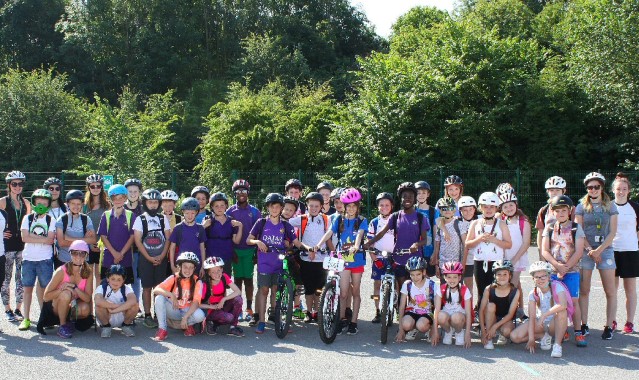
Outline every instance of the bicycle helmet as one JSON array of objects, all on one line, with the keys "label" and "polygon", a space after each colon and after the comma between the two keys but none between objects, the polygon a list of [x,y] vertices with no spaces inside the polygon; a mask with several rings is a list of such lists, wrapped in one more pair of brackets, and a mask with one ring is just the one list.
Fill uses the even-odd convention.
[{"label": "bicycle helmet", "polygon": [[502,193],[499,197],[501,204],[509,202],[517,202],[518,199],[514,193]]},{"label": "bicycle helmet", "polygon": [[50,205],[52,200],[52,196],[50,192],[48,190],[44,189],[36,189],[32,194],[32,195],[31,199],[34,204],[35,199],[39,198],[46,199],[49,201],[49,205]]},{"label": "bicycle helmet", "polygon": [[200,209],[199,203],[195,198],[191,197],[186,197],[182,202],[180,208],[183,211],[199,211]]},{"label": "bicycle helmet", "polygon": [[584,186],[585,185],[592,180],[596,180],[601,182],[604,186],[605,184],[605,177],[601,174],[597,172],[592,172],[587,175],[586,176],[583,182],[584,182]]},{"label": "bicycle helmet", "polygon": [[391,204],[394,202],[393,195],[387,192],[381,192],[383,193],[379,193],[376,198],[376,205],[379,205],[379,202],[384,199],[388,200],[392,203]]},{"label": "bicycle helmet", "polygon": [[341,194],[345,189],[340,187],[333,189],[330,195],[331,200],[332,199],[339,198]]},{"label": "bicycle helmet", "polygon": [[142,184],[142,183],[139,179],[133,178],[129,178],[131,179],[127,179],[124,183],[125,188],[127,188],[130,186],[137,186],[141,191],[143,187]]},{"label": "bicycle helmet", "polygon": [[355,203],[360,201],[362,198],[361,194],[357,189],[353,188],[348,188],[344,190],[340,196],[340,201],[345,204]]},{"label": "bicycle helmet", "polygon": [[545,189],[553,189],[551,188],[565,189],[566,187],[566,181],[561,177],[557,176],[553,176],[549,178],[548,178],[545,184]]},{"label": "bicycle helmet", "polygon": [[308,202],[310,200],[316,200],[320,202],[322,204],[324,203],[324,199],[322,195],[320,193],[316,192],[310,192],[305,198],[306,202]]},{"label": "bicycle helmet", "polygon": [[463,274],[464,269],[462,264],[460,262],[456,261],[451,261],[444,263],[441,271],[443,275],[448,274],[459,274],[459,275]]},{"label": "bicycle helmet", "polygon": [[63,185],[63,184],[61,180],[55,177],[50,177],[44,181],[43,186],[47,190],[49,186],[54,185],[59,185],[62,189]]},{"label": "bicycle helmet", "polygon": [[203,265],[203,269],[207,270],[211,268],[224,266],[224,262],[222,258],[218,257],[209,257],[204,261]]},{"label": "bicycle helmet", "polygon": [[455,175],[451,175],[445,178],[444,185],[446,187],[452,185],[456,185],[463,186],[463,181],[460,176]]},{"label": "bicycle helmet", "polygon": [[561,207],[567,207],[572,208],[573,206],[573,202],[571,198],[565,195],[560,195],[562,196],[556,196],[551,199],[550,205],[551,209],[555,209]]},{"label": "bicycle helmet", "polygon": [[297,188],[301,191],[303,191],[303,186],[300,180],[298,179],[290,179],[286,182],[285,187],[285,192],[289,192],[289,188],[293,187]]},{"label": "bicycle helmet", "polygon": [[19,180],[26,181],[26,177],[22,172],[15,170],[10,172],[9,172],[5,178],[6,183],[9,183],[14,180]]},{"label": "bicycle helmet", "polygon": [[118,264],[112,264],[107,272],[107,277],[111,276],[112,275],[119,275],[123,277],[124,278],[126,278],[126,270],[122,265]]},{"label": "bicycle helmet", "polygon": [[480,205],[490,205],[499,206],[501,202],[500,201],[499,197],[494,193],[490,192],[485,192],[480,195],[478,203]]},{"label": "bicycle helmet", "polygon": [[541,271],[545,271],[550,274],[553,270],[553,268],[551,264],[547,262],[543,261],[539,261],[532,263],[529,269],[529,274],[533,276],[535,272]]},{"label": "bicycle helmet", "polygon": [[171,190],[166,190],[162,192],[161,195],[162,200],[171,200],[176,202],[180,199],[179,198],[178,194]]},{"label": "bicycle helmet", "polygon": [[284,204],[291,204],[295,206],[295,207],[296,212],[299,207],[299,201],[293,198],[288,196],[284,196],[283,199]]},{"label": "bicycle helmet", "polygon": [[239,179],[235,181],[232,186],[232,192],[234,192],[239,189],[245,189],[250,192],[250,183],[247,181],[243,179]]},{"label": "bicycle helmet", "polygon": [[111,197],[118,195],[128,195],[128,192],[125,186],[120,184],[115,184],[111,186],[110,185],[108,192],[108,196]]},{"label": "bicycle helmet", "polygon": [[318,192],[323,189],[327,189],[331,191],[335,188],[329,183],[330,182],[324,181],[317,185],[316,190]]},{"label": "bicycle helmet", "polygon": [[415,188],[418,190],[422,189],[429,190],[430,192],[431,188],[428,182],[424,181],[417,181],[415,184]]},{"label": "bicycle helmet", "polygon": [[509,183],[500,183],[496,189],[495,192],[500,198],[502,194],[511,193],[515,194],[515,190],[513,186]]},{"label": "bicycle helmet", "polygon": [[492,270],[494,275],[496,275],[497,271],[502,270],[507,270],[512,273],[514,270],[514,268],[510,260],[498,260],[493,263]]},{"label": "bicycle helmet", "polygon": [[211,206],[215,201],[223,201],[226,203],[227,207],[229,203],[228,198],[225,193],[219,192],[215,192],[211,197],[210,202]]},{"label": "bicycle helmet", "polygon": [[452,211],[456,210],[457,206],[452,198],[448,197],[443,197],[438,200],[436,205],[438,209],[447,208],[452,208],[451,212]]},{"label": "bicycle helmet", "polygon": [[104,180],[103,176],[98,174],[92,174],[88,176],[85,181],[86,181],[87,185],[94,183],[98,183],[103,184]]},{"label": "bicycle helmet", "polygon": [[81,240],[75,240],[70,244],[69,249],[69,251],[75,250],[76,251],[81,251],[87,253],[89,253],[89,246],[85,241]]},{"label": "bicycle helmet", "polygon": [[206,197],[207,199],[210,198],[210,192],[208,188],[204,186],[195,186],[192,190],[190,195],[194,198],[198,193],[203,193]]},{"label": "bicycle helmet", "polygon": [[425,260],[421,257],[417,256],[412,256],[408,261],[405,266],[406,270],[410,272],[411,271],[422,270],[426,269],[426,264]]},{"label": "bicycle helmet", "polygon": [[405,191],[412,191],[416,198],[417,194],[417,190],[415,186],[412,182],[404,182],[399,185],[397,189],[397,197],[401,199],[402,193]]},{"label": "bicycle helmet", "polygon": [[80,200],[84,202],[84,194],[79,190],[71,190],[66,194],[65,201],[67,203],[71,200],[76,199]]},{"label": "bicycle helmet", "polygon": [[458,206],[459,208],[471,206],[477,207],[477,204],[473,198],[469,196],[462,196],[458,201]]},{"label": "bicycle helmet", "polygon": [[284,206],[284,198],[281,194],[277,193],[269,193],[266,197],[264,203],[267,208],[271,203],[278,203],[282,206]]},{"label": "bicycle helmet", "polygon": [[147,203],[148,200],[157,200],[159,204],[161,201],[161,194],[158,190],[154,189],[146,189],[142,194],[141,199],[141,203],[143,210],[149,214],[150,216],[155,217],[160,209],[159,205],[156,209],[152,210],[148,208]]},{"label": "bicycle helmet", "polygon": [[176,265],[181,265],[182,263],[189,262],[196,266],[200,264],[200,260],[196,254],[192,252],[183,252],[177,257],[176,261]]}]

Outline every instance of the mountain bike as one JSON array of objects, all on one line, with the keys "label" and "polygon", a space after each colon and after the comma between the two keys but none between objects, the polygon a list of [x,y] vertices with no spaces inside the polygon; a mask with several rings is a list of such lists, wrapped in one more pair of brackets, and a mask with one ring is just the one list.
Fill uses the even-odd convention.
[{"label": "mountain bike", "polygon": [[319,334],[322,341],[326,344],[332,343],[335,339],[338,332],[338,328],[340,321],[340,277],[339,273],[344,270],[345,262],[342,257],[341,251],[330,252],[323,262],[323,268],[328,271],[326,283],[321,293],[318,316]]}]

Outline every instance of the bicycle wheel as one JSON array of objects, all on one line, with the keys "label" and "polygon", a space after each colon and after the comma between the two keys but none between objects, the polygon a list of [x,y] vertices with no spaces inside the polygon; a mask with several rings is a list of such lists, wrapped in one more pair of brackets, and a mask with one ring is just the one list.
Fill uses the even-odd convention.
[{"label": "bicycle wheel", "polygon": [[339,318],[340,302],[339,297],[336,293],[336,286],[334,280],[327,283],[321,292],[318,316],[319,334],[321,339],[324,343],[329,344],[335,340],[339,323]]},{"label": "bicycle wheel", "polygon": [[381,330],[381,344],[387,344],[388,329],[392,324],[392,320],[393,316],[390,310],[390,302],[391,284],[386,282],[382,285],[381,294],[380,310]]},{"label": "bicycle wheel", "polygon": [[278,282],[278,289],[276,295],[276,304],[274,313],[275,319],[275,331],[278,338],[283,339],[287,334],[292,322],[294,296],[295,288],[289,276],[282,276]]}]

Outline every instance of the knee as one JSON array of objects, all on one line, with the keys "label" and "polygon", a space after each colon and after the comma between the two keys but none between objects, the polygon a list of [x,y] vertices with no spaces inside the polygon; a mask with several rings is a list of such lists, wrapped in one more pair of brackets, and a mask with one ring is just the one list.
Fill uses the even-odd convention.
[{"label": "knee", "polygon": [[439,312],[437,320],[437,323],[441,325],[448,323],[449,319],[449,315],[445,312]]},{"label": "knee", "polygon": [[91,310],[89,304],[84,302],[82,302],[78,304],[77,307],[78,316],[83,318],[89,315],[90,315]]},{"label": "knee", "polygon": [[430,328],[431,326],[430,321],[426,318],[420,318],[417,323],[416,326],[419,331],[423,333],[427,332]]},{"label": "knee", "polygon": [[465,320],[465,316],[463,314],[459,313],[454,313],[451,317],[451,323],[456,326],[460,326],[464,324]]},{"label": "knee", "polygon": [[63,291],[58,295],[57,302],[60,303],[70,303],[72,298],[71,295],[72,294],[68,291]]}]

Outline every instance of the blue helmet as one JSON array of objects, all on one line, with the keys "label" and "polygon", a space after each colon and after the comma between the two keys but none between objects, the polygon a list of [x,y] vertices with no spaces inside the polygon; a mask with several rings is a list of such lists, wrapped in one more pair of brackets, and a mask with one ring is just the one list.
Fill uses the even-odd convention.
[{"label": "blue helmet", "polygon": [[192,197],[188,197],[183,200],[181,204],[181,210],[184,211],[190,210],[191,211],[199,211],[200,209],[199,203],[196,199]]},{"label": "blue helmet", "polygon": [[409,259],[405,266],[406,270],[409,271],[422,270],[426,269],[426,263],[424,259],[422,257],[414,256]]},{"label": "blue helmet", "polygon": [[120,184],[115,184],[111,186],[110,187],[108,191],[108,197],[112,197],[116,195],[123,195],[127,196],[128,195],[128,191],[126,187],[124,185]]}]

